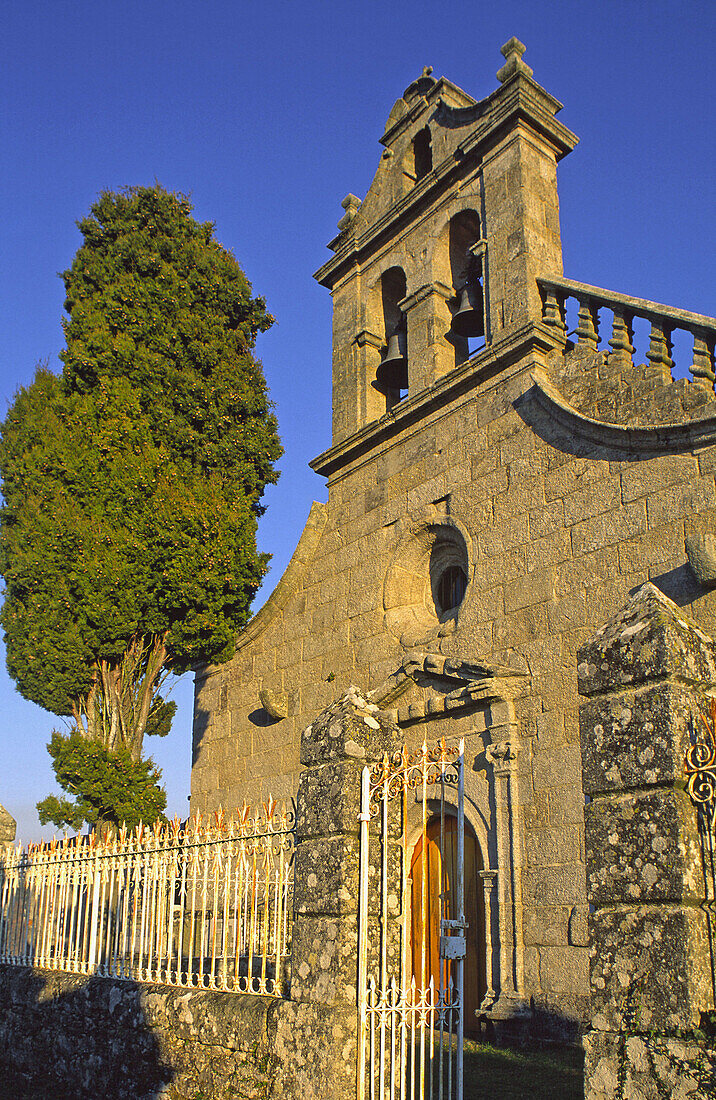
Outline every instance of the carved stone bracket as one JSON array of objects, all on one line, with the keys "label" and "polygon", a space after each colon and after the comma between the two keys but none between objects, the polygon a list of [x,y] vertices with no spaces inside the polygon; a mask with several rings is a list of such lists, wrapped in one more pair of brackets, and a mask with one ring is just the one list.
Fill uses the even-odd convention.
[{"label": "carved stone bracket", "polygon": [[295,694],[264,689],[259,692],[260,701],[263,707],[272,718],[279,720],[288,717],[294,713],[295,705]]},{"label": "carved stone bracket", "polygon": [[517,758],[519,747],[515,744],[505,741],[487,746],[486,754],[493,766],[494,774],[499,777],[510,777]]},{"label": "carved stone bracket", "polygon": [[716,587],[716,536],[710,533],[702,535],[693,535],[686,538],[685,543],[686,554],[691,568],[699,582],[706,587],[711,588]]},{"label": "carved stone bracket", "polygon": [[355,335],[354,342],[360,347],[368,346],[379,350],[385,345],[385,338],[367,329],[363,329]]}]

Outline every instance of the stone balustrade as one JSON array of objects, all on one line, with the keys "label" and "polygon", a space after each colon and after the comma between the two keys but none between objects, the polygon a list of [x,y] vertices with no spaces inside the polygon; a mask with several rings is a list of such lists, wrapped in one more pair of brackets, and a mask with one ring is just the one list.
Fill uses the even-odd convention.
[{"label": "stone balustrade", "polygon": [[660,373],[665,383],[670,381],[674,367],[672,334],[676,330],[685,330],[693,339],[692,360],[688,368],[693,380],[712,392],[716,378],[714,356],[716,341],[716,318],[683,310],[559,277],[537,279],[543,304],[542,323],[566,338],[566,301],[575,298],[578,304],[578,322],[575,332],[577,347],[597,351],[600,341],[600,312],[605,309],[613,314],[611,338],[608,342],[612,356],[631,364],[634,353],[634,320],[643,319],[650,323],[649,347],[646,356],[652,370]]}]

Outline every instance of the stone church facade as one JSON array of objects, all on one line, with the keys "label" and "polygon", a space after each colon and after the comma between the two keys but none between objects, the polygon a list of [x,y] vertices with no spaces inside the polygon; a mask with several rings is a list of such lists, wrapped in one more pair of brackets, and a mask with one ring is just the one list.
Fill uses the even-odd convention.
[{"label": "stone church facade", "polygon": [[[191,805],[194,813],[296,794],[301,730],[353,684],[352,699],[392,712],[409,746],[466,737],[466,820],[473,844],[476,949],[480,956],[475,1002],[496,1019],[535,1009],[568,1024],[588,1016],[589,971],[576,653],[648,578],[710,633],[716,632],[716,420],[713,319],[567,280],[562,271],[556,164],[578,141],[557,118],[561,105],[535,81],[515,38],[505,45],[497,89],[480,102],[427,70],[399,98],[388,116],[378,170],[365,200],[348,195],[330,258],[315,275],[334,297],[332,445],[310,465],[328,481],[328,504],[314,503],[295,553],[276,590],[239,636],[235,657],[226,665],[197,670]],[[672,334],[679,329],[688,345],[687,377],[674,379]],[[645,355],[634,352],[643,335]]]}]

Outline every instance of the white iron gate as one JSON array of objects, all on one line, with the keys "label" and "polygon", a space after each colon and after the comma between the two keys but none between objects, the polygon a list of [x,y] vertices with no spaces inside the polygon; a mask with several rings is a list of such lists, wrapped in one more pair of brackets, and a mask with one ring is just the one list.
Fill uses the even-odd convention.
[{"label": "white iron gate", "polygon": [[[464,741],[456,748],[448,748],[444,739],[431,751],[426,744],[411,756],[405,748],[372,768],[363,768],[361,798],[358,975],[359,1030],[358,1035],[358,1100],[463,1100],[464,969],[466,934],[464,895]],[[414,829],[416,808],[420,817]]]}]

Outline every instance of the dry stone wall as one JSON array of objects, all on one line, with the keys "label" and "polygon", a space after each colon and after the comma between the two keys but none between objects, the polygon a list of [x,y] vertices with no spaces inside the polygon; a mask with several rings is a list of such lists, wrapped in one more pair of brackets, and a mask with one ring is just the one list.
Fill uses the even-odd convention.
[{"label": "dry stone wall", "polygon": [[235,1096],[250,1100],[351,1100],[356,1091],[358,814],[361,769],[398,745],[397,731],[392,720],[353,689],[321,713],[303,733],[301,748],[302,770],[296,809],[296,842],[290,997],[286,999],[145,984],[0,965],[0,1066],[15,1076],[18,1100],[98,1100],[227,1100]]},{"label": "dry stone wall", "polygon": [[26,1097],[54,1096],[59,1100],[94,1100],[99,1096],[120,1100],[233,1095],[258,1098],[266,1095],[269,1078],[268,1066],[272,1042],[279,1024],[280,1003],[269,999],[147,986],[101,978],[88,978],[5,966],[0,968],[0,1046],[5,1070],[14,1069]]},{"label": "dry stone wall", "polygon": [[[259,1100],[275,1096],[288,1100],[320,1100],[347,1095],[343,1086],[355,1078],[355,1044],[349,1040],[356,1024],[325,1005],[234,994],[182,989],[0,966],[0,1064],[16,1083],[16,1100],[95,1100],[228,1100],[232,1097]],[[351,1072],[340,1072],[344,1064]]]}]

